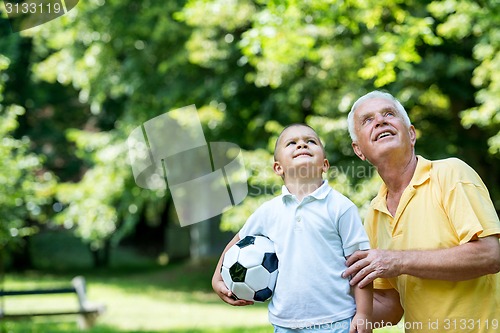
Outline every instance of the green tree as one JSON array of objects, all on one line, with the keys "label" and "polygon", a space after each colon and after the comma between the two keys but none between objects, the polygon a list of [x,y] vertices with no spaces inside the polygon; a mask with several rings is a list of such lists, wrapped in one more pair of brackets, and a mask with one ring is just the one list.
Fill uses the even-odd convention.
[{"label": "green tree", "polygon": [[[440,158],[452,155],[462,157],[480,173],[490,189],[497,209],[500,205],[498,160],[500,156],[497,147],[499,129],[498,84],[500,77],[498,70],[499,29],[495,23],[498,19],[498,7],[495,1],[478,2],[472,1],[306,1],[248,1],[244,0],[220,1],[191,0],[184,8],[182,18],[195,29],[187,46],[194,55],[200,45],[212,45],[204,54],[203,63],[230,61],[221,56],[225,40],[217,36],[232,35],[241,52],[240,61],[250,63],[253,70],[246,75],[247,80],[257,86],[273,88],[270,99],[276,101],[271,119],[263,119],[264,128],[277,130],[272,120],[305,121],[316,127],[325,139],[332,164],[341,171],[333,182],[361,206],[366,205],[376,186],[376,177],[369,171],[364,173],[370,177],[357,178],[359,165],[353,155],[346,129],[345,115],[355,98],[372,89],[387,89],[400,99],[407,108],[418,130],[417,151],[432,158]],[[227,224],[240,224],[249,209],[242,208],[243,214],[233,219],[226,215]],[[234,34],[233,26],[247,26],[242,33]],[[232,8],[243,8],[236,15],[227,14]]]},{"label": "green tree", "polygon": [[[30,142],[29,138],[16,139],[13,134],[18,125],[17,118],[23,115],[25,111],[22,107],[16,105],[2,106],[3,94],[3,82],[0,81],[0,203],[0,267],[4,265],[6,260],[10,259],[9,254],[17,255],[21,254],[25,255],[25,244],[31,235],[38,231],[37,222],[44,221],[47,217],[44,207],[51,203],[51,198],[54,192],[55,178],[51,173],[43,169],[41,158],[29,151]],[[7,57],[0,55],[0,78],[11,62]],[[28,256],[22,256],[27,262],[18,263],[18,269],[30,264]]]},{"label": "green tree", "polygon": [[[170,110],[192,104],[198,107],[208,141],[224,140],[236,143],[245,150],[244,157],[249,175],[250,197],[240,206],[223,214],[222,227],[236,230],[256,206],[269,195],[279,190],[280,180],[271,173],[273,143],[284,125],[294,122],[306,122],[316,128],[325,142],[332,169],[328,175],[329,182],[363,208],[375,193],[379,180],[371,168],[354,157],[347,132],[346,115],[355,99],[371,89],[389,90],[403,102],[418,130],[417,151],[434,159],[454,155],[462,158],[474,167],[487,183],[496,206],[500,210],[499,165],[499,50],[498,6],[496,1],[447,0],[443,1],[331,0],[196,0],[163,2],[120,0],[82,2],[68,14],[19,36],[29,57],[11,57],[24,73],[25,86],[36,87],[38,92],[32,104],[9,88],[16,82],[8,83],[12,104],[22,105],[28,112],[20,118],[21,126],[17,133],[37,137],[29,127],[32,111],[50,105],[59,117],[49,117],[46,123],[58,140],[75,151],[60,149],[46,160],[49,167],[64,176],[56,192],[63,209],[55,220],[78,233],[94,250],[102,249],[132,230],[141,219],[154,223],[163,217],[170,198],[169,191],[151,191],[138,188],[132,178],[125,141],[130,132],[145,121]],[[57,170],[57,156],[67,163]]]}]

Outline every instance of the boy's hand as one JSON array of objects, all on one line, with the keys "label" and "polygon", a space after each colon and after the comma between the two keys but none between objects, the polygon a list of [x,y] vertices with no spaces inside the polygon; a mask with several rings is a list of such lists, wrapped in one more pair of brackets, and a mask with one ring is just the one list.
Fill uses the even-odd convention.
[{"label": "boy's hand", "polygon": [[350,333],[371,333],[372,331],[372,326],[370,323],[370,319],[368,316],[358,313],[356,313],[352,320],[351,325],[349,332]]},{"label": "boy's hand", "polygon": [[251,301],[249,301],[236,299],[236,298],[232,293],[231,291],[226,288],[224,281],[220,280],[213,283],[213,289],[222,300],[227,303],[234,306],[241,306],[252,305],[255,303]]},{"label": "boy's hand", "polygon": [[229,250],[231,246],[237,243],[240,239],[238,234],[236,234],[233,239],[229,242],[223,252],[215,269],[214,274],[212,278],[212,288],[223,301],[231,305],[236,306],[242,306],[251,305],[255,303],[251,301],[242,300],[238,300],[226,286],[222,278],[221,271],[222,264],[225,253]]}]

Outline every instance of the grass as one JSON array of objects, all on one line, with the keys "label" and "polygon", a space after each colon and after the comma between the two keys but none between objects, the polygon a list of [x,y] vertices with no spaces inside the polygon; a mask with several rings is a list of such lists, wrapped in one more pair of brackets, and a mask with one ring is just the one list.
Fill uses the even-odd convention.
[{"label": "grass", "polygon": [[[273,332],[267,321],[267,310],[265,305],[259,305],[243,308],[230,307],[219,300],[211,290],[209,285],[212,263],[208,262],[195,265],[191,264],[175,265],[156,270],[123,272],[114,275],[99,273],[94,275],[86,274],[89,300],[105,303],[108,310],[98,320],[98,324],[91,332],[216,332]],[[5,301],[5,308],[12,313],[20,312],[28,308],[33,311],[45,309],[77,308],[76,297],[72,295],[39,295],[35,296],[12,297]],[[76,331],[75,317],[66,317],[37,318],[30,322],[5,324],[8,332],[9,324],[16,329],[11,332],[71,332]],[[33,272],[27,275],[8,275],[5,280],[5,289],[24,288],[53,285],[69,281],[70,277],[43,273],[39,274]],[[50,326],[50,331],[44,328]]]},{"label": "grass", "polygon": [[[84,275],[87,281],[88,300],[105,303],[107,311],[98,318],[96,326],[89,330],[90,333],[115,333],[119,332],[132,333],[189,333],[270,333],[274,331],[267,318],[267,304],[258,304],[246,307],[232,307],[222,302],[211,289],[210,280],[216,261],[173,263],[166,266],[159,266],[150,258],[142,258],[136,252],[117,248],[111,269],[94,270],[89,268],[88,254],[76,242],[73,246],[67,235],[53,234],[37,240],[37,257],[46,258],[37,262],[39,269],[20,274],[8,273],[4,278],[4,289],[30,288],[66,284],[76,275]],[[75,316],[38,317],[25,321],[0,321],[0,333],[47,333],[78,332]],[[2,307],[9,313],[39,310],[77,308],[76,295],[38,295],[4,298]],[[378,333],[399,333],[403,330],[385,329],[374,331]],[[57,266],[50,265],[57,260]]]},{"label": "grass", "polygon": [[[3,332],[10,333],[58,333],[81,332],[74,324],[70,323],[53,322],[31,323],[13,323],[12,322],[3,324]],[[223,328],[217,329],[209,328],[197,329],[193,328],[187,329],[177,329],[165,331],[171,333],[249,333],[272,332],[269,328],[249,327],[237,327],[233,328]],[[132,333],[158,333],[158,331],[142,330],[134,330],[120,331],[115,328],[102,325],[99,325],[85,332],[91,333],[115,333],[119,332]]]},{"label": "grass", "polygon": [[[41,235],[34,239],[33,244],[37,269],[19,274],[9,273],[4,276],[3,289],[26,289],[67,285],[75,275],[82,275],[86,277],[88,300],[95,302],[100,302],[106,304],[106,312],[98,318],[97,325],[87,332],[97,333],[134,332],[172,332],[176,333],[199,332],[211,333],[220,332],[272,332],[272,328],[267,319],[267,304],[260,304],[248,307],[232,307],[222,302],[211,289],[210,283],[215,261],[172,263],[165,266],[158,265],[153,258],[143,257],[135,251],[125,248],[117,248],[113,253],[111,268],[95,270],[90,267],[90,256],[86,248],[67,234],[54,232]],[[14,296],[4,298],[2,306],[6,312],[12,313],[30,311],[73,309],[78,307],[76,295],[60,295]],[[51,317],[37,317],[27,321],[0,321],[0,332],[42,332],[46,333],[77,332],[76,316],[53,316]]]}]

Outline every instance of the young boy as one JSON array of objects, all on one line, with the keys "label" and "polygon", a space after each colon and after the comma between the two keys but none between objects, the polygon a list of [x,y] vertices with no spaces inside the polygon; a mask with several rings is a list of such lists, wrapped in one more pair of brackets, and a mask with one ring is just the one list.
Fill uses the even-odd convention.
[{"label": "young boy", "polygon": [[372,313],[372,289],[354,287],[353,294],[348,281],[340,276],[346,268],[345,263],[347,257],[357,250],[369,250],[369,242],[364,230],[356,207],[350,200],[331,188],[321,177],[329,168],[329,163],[325,156],[325,150],[315,131],[309,126],[302,124],[294,124],[285,128],[278,138],[275,149],[273,170],[276,174],[282,177],[284,184],[281,195],[266,202],[253,213],[239,232],[225,248],[213,275],[212,284],[214,290],[224,302],[237,306],[254,304],[244,300],[235,300],[225,285],[220,274],[224,253],[239,240],[248,235],[263,235],[273,240],[279,263],[279,273],[273,296],[268,306],[270,322],[274,325],[274,332],[289,332],[293,333],[317,331],[326,332],[371,332],[369,323]]}]

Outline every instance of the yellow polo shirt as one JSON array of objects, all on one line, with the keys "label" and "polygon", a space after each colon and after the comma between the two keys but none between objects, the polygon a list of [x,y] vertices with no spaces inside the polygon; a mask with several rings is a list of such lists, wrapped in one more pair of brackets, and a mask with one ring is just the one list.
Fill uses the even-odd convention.
[{"label": "yellow polo shirt", "polygon": [[[475,171],[461,160],[454,158],[435,161],[429,161],[418,155],[418,162],[414,176],[402,195],[394,217],[388,211],[386,202],[387,188],[383,184],[378,194],[372,201],[365,223],[372,248],[399,250],[437,249],[454,247],[468,242],[474,238],[500,234],[500,222],[485,185]],[[431,333],[454,332],[458,333],[471,332],[500,332],[500,273],[457,282],[423,279],[407,275],[402,275],[396,278],[374,280],[374,289],[395,289],[399,292],[402,305],[405,311],[405,332],[427,332]]]}]

